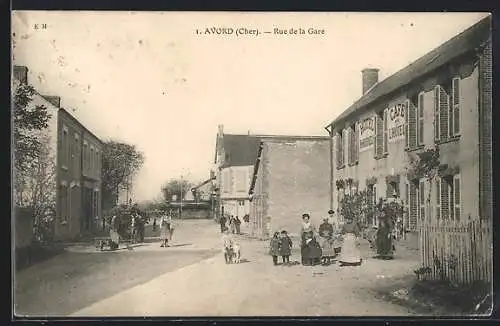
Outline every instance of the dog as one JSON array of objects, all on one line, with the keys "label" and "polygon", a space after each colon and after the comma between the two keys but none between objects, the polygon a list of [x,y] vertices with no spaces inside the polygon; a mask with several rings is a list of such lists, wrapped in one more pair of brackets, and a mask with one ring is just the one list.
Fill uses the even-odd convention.
[{"label": "dog", "polygon": [[241,248],[240,244],[236,243],[234,243],[232,247],[232,255],[231,259],[232,263],[237,264],[239,264],[241,261]]}]

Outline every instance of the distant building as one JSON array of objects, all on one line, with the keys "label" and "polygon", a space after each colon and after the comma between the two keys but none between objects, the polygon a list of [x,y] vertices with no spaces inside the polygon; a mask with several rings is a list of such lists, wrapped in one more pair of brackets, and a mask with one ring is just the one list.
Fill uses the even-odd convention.
[{"label": "distant building", "polygon": [[[372,194],[374,201],[381,197],[400,196],[409,212],[404,224],[411,230],[416,230],[418,220],[445,220],[492,219],[492,117],[491,90],[492,82],[491,53],[491,17],[488,17],[379,83],[377,69],[365,69],[362,73],[363,95],[327,126],[332,138],[331,194],[332,208],[337,209],[344,194],[350,190],[339,180],[354,179],[352,186],[361,189],[368,189]],[[413,155],[438,145],[440,152],[440,174],[430,187],[421,176],[408,174],[409,160]],[[427,204],[432,209],[426,210]]]},{"label": "distant building", "polygon": [[[42,105],[46,107],[51,117],[48,128],[38,133],[40,137],[45,137],[50,147],[50,155],[55,167],[55,174],[53,179],[55,191],[54,203],[55,207],[54,240],[67,240],[76,238],[86,232],[92,232],[96,216],[101,216],[101,190],[102,144],[99,138],[90,131],[71,114],[60,106],[60,98],[55,96],[45,96],[35,93],[30,106]],[[14,90],[22,84],[28,84],[28,67],[14,66],[13,75],[14,75],[13,86]]]},{"label": "distant building", "polygon": [[215,188],[217,192],[216,215],[220,216],[221,214],[238,216],[241,218],[250,212],[248,193],[255,160],[257,156],[260,141],[258,137],[249,135],[244,135],[224,134],[223,128],[220,124],[216,142],[216,150],[214,162],[214,167],[212,171],[215,178]]},{"label": "distant building", "polygon": [[327,216],[330,205],[329,194],[330,183],[328,173],[330,162],[330,141],[328,137],[310,136],[264,136],[260,141],[259,148],[255,162],[249,192],[251,200],[250,205],[250,222],[253,235],[263,238],[266,238],[275,231],[287,230],[291,234],[299,234],[303,213],[309,213],[313,222],[317,225]]}]

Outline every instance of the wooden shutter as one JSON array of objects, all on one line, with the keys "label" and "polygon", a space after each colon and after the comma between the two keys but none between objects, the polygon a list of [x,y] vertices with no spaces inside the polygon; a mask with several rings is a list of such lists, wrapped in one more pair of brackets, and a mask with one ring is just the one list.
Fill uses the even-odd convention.
[{"label": "wooden shutter", "polygon": [[448,183],[445,179],[441,179],[441,216],[443,220],[444,220],[449,218],[449,196]]},{"label": "wooden shutter", "polygon": [[372,225],[376,226],[377,224],[376,212],[377,210],[377,187],[376,185],[372,185],[372,198],[373,212]]},{"label": "wooden shutter", "polygon": [[434,89],[434,137],[435,141],[439,141],[440,139],[440,86],[436,85]]},{"label": "wooden shutter", "polygon": [[391,182],[387,182],[386,180],[386,198],[392,197],[393,191],[393,186]]},{"label": "wooden shutter", "polygon": [[383,129],[384,127],[383,134],[383,153],[388,153],[388,113],[389,113],[387,109],[385,111],[384,109],[383,124]]},{"label": "wooden shutter", "polygon": [[341,133],[337,133],[336,138],[336,161],[337,167],[340,167],[342,165],[341,160],[341,154],[342,140]]},{"label": "wooden shutter", "polygon": [[455,78],[453,79],[452,88],[452,92],[453,100],[452,98],[453,113],[452,117],[453,125],[453,130],[452,134],[457,136],[460,132],[460,82],[460,78]]},{"label": "wooden shutter", "polygon": [[456,220],[460,220],[461,216],[461,194],[460,181],[460,177],[459,175],[455,175],[453,179],[454,197],[454,216]]},{"label": "wooden shutter", "polygon": [[348,129],[349,137],[349,145],[348,150],[349,156],[348,161],[349,159],[349,164],[353,164],[355,160],[354,158],[355,152],[355,139],[354,126],[352,126]]},{"label": "wooden shutter", "polygon": [[359,160],[359,123],[356,123],[354,126],[354,130],[353,134],[354,140],[354,162],[358,162]]},{"label": "wooden shutter", "polygon": [[425,219],[425,182],[424,180],[420,180],[419,183],[419,192],[418,190],[419,198],[419,214],[420,220],[424,221]]},{"label": "wooden shutter", "polygon": [[408,100],[406,100],[404,106],[404,113],[405,123],[404,127],[405,137],[405,148],[409,148],[409,113],[410,101]]},{"label": "wooden shutter", "polygon": [[376,157],[378,157],[382,156],[384,147],[384,127],[383,112],[380,113],[376,115],[376,129],[375,144],[376,148],[375,149],[375,153]]},{"label": "wooden shutter", "polygon": [[409,196],[409,227],[412,231],[416,229],[418,214],[418,206],[417,189],[416,185],[414,183],[410,183]]},{"label": "wooden shutter", "polygon": [[424,142],[424,97],[423,93],[420,93],[418,97],[418,122],[417,126],[418,144],[423,146]]},{"label": "wooden shutter", "polygon": [[440,108],[440,139],[447,139],[449,135],[449,123],[448,119],[449,115],[449,97],[443,87],[440,87],[439,90],[440,102],[439,100]]},{"label": "wooden shutter", "polygon": [[436,218],[438,221],[441,217],[441,180],[438,176],[435,181],[435,192],[436,196],[435,201],[436,199],[435,210]]},{"label": "wooden shutter", "polygon": [[408,129],[409,133],[409,148],[413,148],[416,147],[417,143],[417,129],[416,124],[417,126],[417,120],[416,109],[412,102],[409,102],[409,106],[408,110],[409,114],[408,121],[409,125]]}]

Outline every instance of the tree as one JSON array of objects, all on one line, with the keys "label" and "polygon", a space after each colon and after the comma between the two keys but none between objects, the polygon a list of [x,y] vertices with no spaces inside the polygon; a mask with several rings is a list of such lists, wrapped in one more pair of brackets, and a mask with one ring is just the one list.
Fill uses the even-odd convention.
[{"label": "tree", "polygon": [[102,173],[103,197],[103,208],[108,209],[117,203],[119,192],[130,187],[133,179],[144,163],[144,155],[133,145],[116,141],[110,140],[104,143],[103,150]]},{"label": "tree", "polygon": [[371,195],[368,190],[363,190],[361,191],[355,191],[344,195],[340,203],[340,214],[344,220],[348,219],[352,219],[354,223],[359,223],[360,226],[366,226],[373,212],[373,208],[372,204]]},{"label": "tree", "polygon": [[21,206],[24,205],[23,200],[23,193],[25,185],[24,174],[36,167],[37,162],[42,146],[40,138],[40,131],[45,130],[48,126],[48,122],[51,116],[48,112],[46,107],[42,105],[30,105],[36,92],[33,87],[22,83],[15,88],[14,93],[12,113],[13,119],[13,143],[14,165],[16,200],[17,204]]},{"label": "tree", "polygon": [[181,179],[171,179],[164,184],[161,189],[163,196],[164,200],[168,202],[172,201],[172,197],[175,195],[178,201],[182,197],[184,197],[187,192],[192,190],[191,189],[194,185],[187,180]]}]

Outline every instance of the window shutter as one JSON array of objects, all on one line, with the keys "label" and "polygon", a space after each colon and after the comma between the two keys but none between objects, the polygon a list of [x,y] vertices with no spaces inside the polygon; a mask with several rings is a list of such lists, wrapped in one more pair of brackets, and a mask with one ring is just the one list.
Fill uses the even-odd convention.
[{"label": "window shutter", "polygon": [[416,228],[418,213],[418,205],[417,192],[417,188],[415,184],[411,182],[409,192],[409,227],[411,230],[415,230]]},{"label": "window shutter", "polygon": [[349,164],[353,164],[354,162],[355,143],[354,132],[353,127],[350,127],[348,131],[349,131],[349,146],[348,150],[349,156]]},{"label": "window shutter", "polygon": [[434,89],[434,137],[435,141],[439,141],[440,139],[440,86],[436,85]]},{"label": "window shutter", "polygon": [[449,217],[449,195],[448,184],[446,180],[442,179],[441,180],[441,216],[443,220],[448,219]]},{"label": "window shutter", "polygon": [[440,139],[444,139],[448,138],[449,134],[449,123],[448,119],[449,115],[449,97],[443,87],[439,87],[440,93],[440,104]]},{"label": "window shutter", "polygon": [[436,203],[435,207],[436,213],[435,211],[436,216],[436,220],[437,218],[439,220],[441,217],[441,180],[440,178],[436,178],[435,182],[436,188]]},{"label": "window shutter", "polygon": [[340,167],[342,165],[341,162],[341,142],[342,144],[341,138],[342,138],[340,133],[337,133],[336,138],[336,161],[337,167]]},{"label": "window shutter", "polygon": [[419,183],[419,214],[420,220],[424,221],[425,219],[425,182],[424,180],[420,180]]},{"label": "window shutter", "polygon": [[461,198],[460,179],[459,175],[455,175],[453,180],[454,186],[454,212],[455,218],[456,220],[460,220],[461,216]]},{"label": "window shutter", "polygon": [[416,111],[415,107],[412,102],[409,102],[409,106],[408,110],[409,114],[408,121],[409,125],[408,129],[409,133],[409,148],[414,148],[417,144],[417,120]]},{"label": "window shutter", "polygon": [[453,99],[452,103],[453,107],[453,135],[456,135],[460,133],[460,78],[454,78],[453,81],[452,87]]},{"label": "window shutter", "polygon": [[357,162],[359,161],[359,123],[357,123],[356,125],[355,123],[354,138],[354,161]]},{"label": "window shutter", "polygon": [[383,125],[384,130],[383,137],[383,153],[388,153],[388,109],[384,110]]},{"label": "window shutter", "polygon": [[393,189],[393,187],[391,183],[390,182],[386,182],[386,198],[392,197]]},{"label": "window shutter", "polygon": [[342,132],[342,137],[341,154],[341,164],[344,165],[345,163],[345,159],[347,140],[347,134],[346,130],[343,129]]},{"label": "window shutter", "polygon": [[405,102],[404,112],[405,124],[404,129],[405,127],[405,148],[408,148],[409,146],[409,110],[410,102],[411,101],[407,100]]},{"label": "window shutter", "polygon": [[376,138],[375,136],[376,144],[376,157],[380,157],[383,153],[383,148],[384,128],[383,113],[379,113],[376,117]]},{"label": "window shutter", "polygon": [[418,123],[417,127],[418,143],[419,145],[423,145],[424,141],[424,97],[422,93],[418,95]]}]

